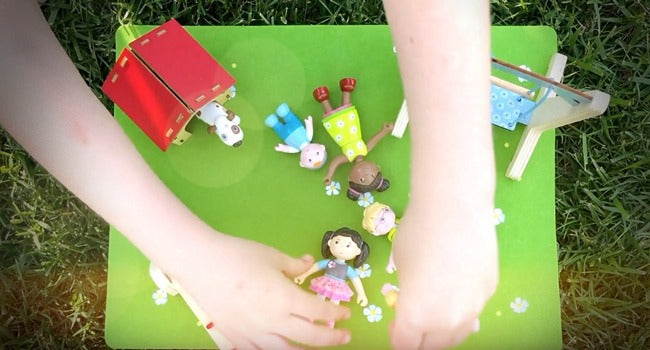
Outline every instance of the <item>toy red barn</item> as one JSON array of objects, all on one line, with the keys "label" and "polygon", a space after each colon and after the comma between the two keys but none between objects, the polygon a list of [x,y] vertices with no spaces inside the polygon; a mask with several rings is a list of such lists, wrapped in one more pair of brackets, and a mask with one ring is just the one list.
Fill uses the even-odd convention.
[{"label": "toy red barn", "polygon": [[214,99],[222,104],[232,96],[235,80],[176,20],[172,19],[133,41],[122,52],[101,88],[143,131],[163,152],[172,143],[183,144],[191,134],[184,129],[196,111]]}]

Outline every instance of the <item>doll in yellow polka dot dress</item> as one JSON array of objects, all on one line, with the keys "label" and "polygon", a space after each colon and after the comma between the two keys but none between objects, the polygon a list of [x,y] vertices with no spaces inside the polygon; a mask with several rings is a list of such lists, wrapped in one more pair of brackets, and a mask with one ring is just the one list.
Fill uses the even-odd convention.
[{"label": "doll in yellow polka dot dress", "polygon": [[374,162],[367,160],[366,156],[380,140],[391,132],[394,126],[392,122],[384,124],[381,130],[373,136],[367,143],[363,140],[358,112],[355,106],[351,104],[351,92],[356,88],[356,80],[352,78],[344,78],[339,81],[342,94],[342,102],[339,108],[333,109],[329,101],[329,92],[326,86],[320,86],[313,91],[314,98],[321,103],[324,109],[322,124],[333,139],[341,148],[343,154],[334,158],[330,164],[324,181],[326,185],[330,183],[334,174],[339,166],[349,161],[353,164],[348,178],[349,184],[347,195],[349,199],[356,200],[364,193],[376,190],[381,192],[387,190],[390,186],[390,182],[382,176],[379,168]]}]

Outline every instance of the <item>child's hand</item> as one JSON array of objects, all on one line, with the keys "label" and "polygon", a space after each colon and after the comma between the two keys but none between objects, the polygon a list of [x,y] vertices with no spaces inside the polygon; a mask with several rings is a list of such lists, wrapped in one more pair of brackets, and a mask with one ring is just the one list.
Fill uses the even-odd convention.
[{"label": "child's hand", "polygon": [[313,258],[309,255],[299,259],[292,258],[274,249],[258,243],[232,237],[225,237],[212,247],[204,244],[199,247],[193,247],[188,257],[189,261],[180,263],[174,269],[175,277],[213,320],[215,328],[221,332],[238,349],[253,348],[276,349],[295,348],[287,342],[290,340],[312,346],[330,346],[342,344],[349,340],[349,331],[333,329],[311,322],[315,320],[336,321],[349,317],[349,308],[324,302],[315,295],[302,290],[292,282],[292,277],[304,272],[313,264]]},{"label": "child's hand", "polygon": [[[406,214],[395,237],[394,251],[396,263],[400,270],[399,280],[400,294],[396,307],[396,318],[391,330],[392,345],[398,349],[426,349],[448,347],[459,343],[476,328],[476,321],[485,304],[495,290],[498,278],[498,261],[495,229],[489,218],[489,212],[482,215],[475,211],[461,209],[435,217],[435,221],[426,218],[425,213],[414,208]],[[426,215],[436,212],[436,208],[428,208]]]}]

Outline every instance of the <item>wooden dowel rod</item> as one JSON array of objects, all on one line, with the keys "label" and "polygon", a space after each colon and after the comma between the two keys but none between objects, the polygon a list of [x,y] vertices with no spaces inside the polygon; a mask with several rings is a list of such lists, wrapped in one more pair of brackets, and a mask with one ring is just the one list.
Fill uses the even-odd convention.
[{"label": "wooden dowel rod", "polygon": [[523,78],[527,77],[531,77],[533,80],[537,80],[546,83],[555,87],[556,88],[568,91],[585,99],[591,102],[592,97],[584,92],[580,91],[569,86],[555,81],[537,73],[530,71],[524,69],[515,65],[509,63],[492,57],[492,63],[497,66],[507,71],[514,71],[522,75]]},{"label": "wooden dowel rod", "polygon": [[534,97],[534,93],[525,88],[505,80],[499,78],[494,76],[490,76],[490,82],[495,85],[512,92],[527,98],[532,101]]}]

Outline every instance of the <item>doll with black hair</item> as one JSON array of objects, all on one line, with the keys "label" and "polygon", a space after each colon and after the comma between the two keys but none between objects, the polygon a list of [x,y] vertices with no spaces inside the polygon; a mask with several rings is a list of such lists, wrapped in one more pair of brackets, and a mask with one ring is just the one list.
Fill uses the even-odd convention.
[{"label": "doll with black hair", "polygon": [[[362,239],[358,232],[346,227],[333,231],[326,232],[322,240],[321,251],[324,259],[314,264],[304,273],[294,278],[294,283],[301,284],[310,275],[321,270],[325,270],[325,275],[312,279],[309,288],[324,299],[330,299],[333,303],[338,304],[342,301],[350,301],[353,292],[345,280],[350,279],[357,293],[357,303],[365,307],[368,301],[361,281],[355,269],[364,263],[369,253],[369,246]],[[354,259],[351,267],[346,261]]]}]

